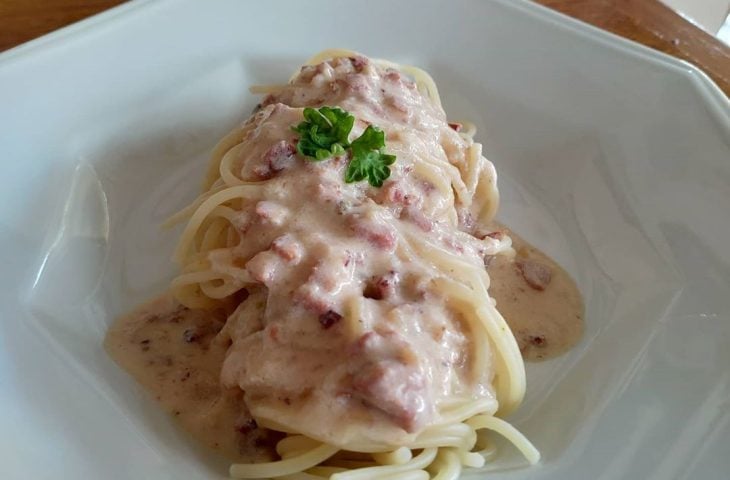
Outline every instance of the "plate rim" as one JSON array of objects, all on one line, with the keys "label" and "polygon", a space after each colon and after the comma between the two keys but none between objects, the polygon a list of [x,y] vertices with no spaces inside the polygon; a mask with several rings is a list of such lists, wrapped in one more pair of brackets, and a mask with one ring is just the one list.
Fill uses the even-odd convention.
[{"label": "plate rim", "polygon": [[[730,136],[730,99],[706,72],[691,62],[678,58],[579,20],[530,0],[490,0],[502,7],[516,11],[556,28],[564,29],[603,48],[653,64],[683,78],[710,108],[710,114]],[[63,47],[69,42],[83,40],[84,36],[97,32],[117,22],[133,20],[136,16],[145,14],[153,8],[167,8],[175,0],[131,0],[26,42],[0,53],[0,72],[13,66],[16,62],[31,60],[35,57]]]},{"label": "plate rim", "polygon": [[[721,119],[729,113],[727,99],[720,89],[700,70],[690,64],[653,50],[573,19],[536,4],[531,5],[522,0],[492,0],[495,4],[518,11],[526,3],[525,15],[530,15],[533,22],[555,21],[557,27],[574,31],[584,29],[591,31],[599,36],[614,37],[605,40],[606,44],[597,48],[611,48],[613,54],[623,54],[614,50],[628,48],[622,53],[632,56],[624,58],[636,58],[643,49],[649,63],[663,69],[672,69],[675,74],[682,74],[683,79],[677,88],[687,88],[684,82],[689,79],[697,89],[707,89],[706,95],[711,96],[718,93],[726,104],[719,102],[718,110]],[[85,45],[95,33],[104,33],[106,28],[119,27],[119,22],[138,21],[154,11],[152,7],[170,8],[173,0],[161,0],[157,3],[150,0],[135,0],[83,21],[47,35],[31,42],[31,49],[27,49],[28,43],[16,48],[20,53],[19,61],[45,61],[43,55],[54,55],[68,46],[70,42],[79,42],[75,45]],[[19,65],[13,61],[10,65],[5,63],[6,57],[0,53],[0,74],[6,67],[15,68]],[[711,98],[704,98],[703,103],[709,108],[716,104]],[[601,39],[591,36],[586,40],[597,41]],[[118,42],[117,32],[110,32]],[[702,90],[693,90],[693,94],[698,93],[702,95]],[[690,68],[685,70],[683,64]],[[545,25],[551,29],[553,25]],[[545,10],[540,14],[539,9]]]}]

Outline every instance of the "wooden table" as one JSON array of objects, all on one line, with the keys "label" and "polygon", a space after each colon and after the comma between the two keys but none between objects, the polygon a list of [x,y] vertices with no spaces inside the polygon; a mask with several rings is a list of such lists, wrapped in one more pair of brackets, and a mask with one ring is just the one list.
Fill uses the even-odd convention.
[{"label": "wooden table", "polygon": [[[726,93],[730,96],[730,48],[702,30],[682,18],[657,0],[535,0],[549,7],[604,29],[691,62],[709,74]],[[61,27],[119,4],[122,0],[0,0],[0,51],[7,49]]]}]

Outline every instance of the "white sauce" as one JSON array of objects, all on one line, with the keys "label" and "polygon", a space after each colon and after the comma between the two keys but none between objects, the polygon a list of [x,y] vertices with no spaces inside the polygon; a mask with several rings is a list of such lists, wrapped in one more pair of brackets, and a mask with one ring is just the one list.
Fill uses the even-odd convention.
[{"label": "white sauce", "polygon": [[[431,285],[432,271],[421,261],[409,261],[397,248],[402,229],[413,229],[466,262],[481,265],[500,243],[477,233],[489,230],[471,220],[497,205],[469,203],[438,179],[454,176],[466,192],[467,167],[487,172],[487,191],[496,188],[492,166],[481,156],[477,164],[468,165],[470,142],[448,126],[444,112],[417,91],[415,84],[395,71],[384,71],[357,57],[305,68],[292,85],[264,101],[264,107],[250,121],[254,127],[236,151],[233,167],[244,180],[268,179],[265,199],[239,213],[235,223],[245,241],[232,251],[220,251],[210,256],[214,269],[244,268],[260,285],[231,315],[189,311],[165,297],[119,320],[108,334],[106,345],[111,355],[159,399],[188,429],[209,445],[232,457],[250,456],[262,429],[245,428],[252,412],[257,419],[269,419],[265,426],[281,429],[281,424],[296,424],[300,432],[330,443],[370,442],[395,446],[404,444],[439,417],[439,404],[457,399],[494,399],[491,368],[479,376],[470,367],[471,344],[464,322]],[[386,150],[398,158],[386,183],[379,190],[365,183],[344,184],[345,158],[312,163],[293,154],[296,134],[290,128],[301,121],[301,106],[337,105],[351,112],[357,120],[351,138],[356,138],[371,122],[386,131]],[[523,312],[508,298],[529,298],[516,293],[514,278],[505,290],[498,286],[510,268],[499,261],[493,265],[493,295],[512,312],[504,316],[515,319]],[[205,338],[191,342],[179,322],[204,325]],[[413,169],[425,159],[436,164],[430,171]],[[564,273],[549,262],[554,282]],[[560,282],[562,292],[572,284],[569,280]],[[540,292],[544,297],[552,295],[552,287]]]}]

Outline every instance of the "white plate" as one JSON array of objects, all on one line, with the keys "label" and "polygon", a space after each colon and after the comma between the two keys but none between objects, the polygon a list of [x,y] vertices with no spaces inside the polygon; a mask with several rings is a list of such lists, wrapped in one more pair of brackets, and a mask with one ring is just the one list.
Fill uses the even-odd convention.
[{"label": "white plate", "polygon": [[526,2],[483,1],[255,2],[185,0],[133,3],[0,55],[0,250],[3,262],[0,271],[0,473],[14,479],[203,479],[222,476],[221,464],[204,456],[101,350],[103,334],[114,317],[163,289],[173,270],[168,258],[177,233],[157,230],[160,220],[193,197],[208,150],[224,132],[247,115],[257,100],[246,92],[249,84],[282,81],[307,56],[326,47],[350,47],[371,55],[420,65],[436,76],[450,117],[475,119],[487,154],[498,168],[504,200],[500,218],[561,261],[579,282],[587,303],[587,334],[575,350],[558,360],[528,367],[528,400],[513,420],[544,453],[540,467],[503,470],[508,461],[500,460],[494,479],[726,479],[730,466],[730,109],[727,99],[701,72],[686,64],[611,36]]}]

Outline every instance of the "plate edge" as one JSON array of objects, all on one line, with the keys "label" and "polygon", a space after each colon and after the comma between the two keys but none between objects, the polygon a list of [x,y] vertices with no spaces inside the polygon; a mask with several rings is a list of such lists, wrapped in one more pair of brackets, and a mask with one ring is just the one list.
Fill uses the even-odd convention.
[{"label": "plate edge", "polygon": [[[556,28],[567,30],[605,48],[627,55],[647,61],[680,75],[691,84],[693,90],[706,103],[711,104],[710,112],[716,121],[721,124],[726,133],[730,136],[730,99],[706,72],[694,64],[607,31],[542,5],[530,0],[492,0],[504,8],[522,12],[541,22],[545,22]],[[153,7],[160,8],[171,2],[167,0],[132,0],[130,1],[61,28],[0,53],[0,70],[6,68],[14,63],[62,46],[62,41],[69,41],[86,33],[99,29],[116,21],[138,15]]]},{"label": "plate edge", "polygon": [[131,0],[64,26],[40,36],[22,43],[0,53],[0,68],[4,68],[17,61],[21,61],[57,48],[62,47],[59,43],[72,40],[84,34],[100,28],[124,17],[130,18],[153,5],[160,6],[164,3],[169,3],[165,0]]}]

